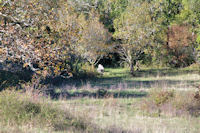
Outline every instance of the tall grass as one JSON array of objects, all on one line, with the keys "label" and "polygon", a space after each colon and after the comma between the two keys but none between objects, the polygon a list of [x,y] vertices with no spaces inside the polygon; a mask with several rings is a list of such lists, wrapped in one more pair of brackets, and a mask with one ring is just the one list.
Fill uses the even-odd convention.
[{"label": "tall grass", "polygon": [[170,116],[177,117],[175,116],[188,117],[200,117],[200,92],[198,91],[186,91],[188,92],[183,91],[165,90],[162,89],[158,90],[157,89],[152,91],[151,91],[148,97],[145,99],[142,107],[144,107],[142,109],[147,111],[151,116],[153,115],[159,116],[163,115],[164,116]]},{"label": "tall grass", "polygon": [[38,93],[30,92],[25,92],[27,93],[22,92],[10,91],[7,90],[0,93],[0,127],[7,127],[7,129],[3,128],[0,128],[0,132],[11,132],[10,129],[13,129],[14,132],[33,132],[41,130],[43,133],[43,131],[52,132],[58,132],[56,131],[63,132],[93,132],[98,131],[102,131],[93,125],[86,119],[81,118],[81,116],[75,116],[68,111],[57,107],[56,105],[52,105],[50,101],[48,99],[41,97]]},{"label": "tall grass", "polygon": [[[58,104],[63,107],[68,109],[76,115],[81,115],[91,119],[92,123],[94,123],[101,127],[101,128],[114,131],[110,133],[120,132],[129,133],[200,133],[199,121],[200,123],[200,116],[194,114],[189,111],[191,111],[191,107],[195,108],[197,104],[193,104],[194,101],[192,99],[195,97],[187,97],[189,96],[193,96],[194,92],[189,93],[185,92],[169,91],[161,91],[157,90],[153,95],[155,96],[158,95],[155,99],[150,96],[141,98],[115,98],[111,97],[109,98],[99,99],[83,98],[66,101],[65,100],[56,102],[55,104]],[[166,98],[161,98],[159,101],[159,95],[163,95]],[[148,106],[144,108],[144,104],[148,104]],[[147,103],[145,102],[151,100],[151,101]],[[192,110],[196,112],[198,110]]]}]

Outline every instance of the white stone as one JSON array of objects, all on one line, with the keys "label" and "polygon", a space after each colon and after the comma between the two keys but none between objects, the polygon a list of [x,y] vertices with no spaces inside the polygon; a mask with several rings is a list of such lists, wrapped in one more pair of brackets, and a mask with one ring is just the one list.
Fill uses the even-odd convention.
[{"label": "white stone", "polygon": [[104,73],[104,69],[103,65],[99,64],[97,70],[97,72],[103,74]]}]

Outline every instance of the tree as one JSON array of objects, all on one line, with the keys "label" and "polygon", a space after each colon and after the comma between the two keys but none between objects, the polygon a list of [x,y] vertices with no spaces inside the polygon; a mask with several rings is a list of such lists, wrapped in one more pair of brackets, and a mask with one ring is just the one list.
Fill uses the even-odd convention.
[{"label": "tree", "polygon": [[82,22],[81,38],[76,48],[77,52],[78,53],[91,64],[93,68],[103,57],[107,52],[109,48],[110,34],[107,32],[109,31],[105,29],[103,24],[99,22],[99,16],[93,10],[90,14],[88,19],[85,19],[85,16],[80,16],[80,18]]},{"label": "tree", "polygon": [[73,8],[74,6],[75,11],[79,14],[83,13],[89,15],[92,10],[96,10],[94,11],[98,12],[100,21],[103,23],[107,30],[108,28],[109,32],[114,32],[113,20],[120,16],[120,14],[126,9],[129,0],[72,0],[67,2],[70,4]]},{"label": "tree", "polygon": [[[24,0],[21,1],[15,0],[13,1],[4,1],[0,3],[0,9],[1,25],[0,34],[2,39],[0,40],[1,44],[0,49],[1,54],[0,58],[1,62],[1,66],[8,71],[13,70],[8,68],[8,62],[11,62],[11,64],[20,64],[17,66],[21,66],[29,68],[33,72],[44,75],[51,75],[53,76],[61,74],[64,70],[68,74],[71,70],[70,66],[68,63],[74,53],[71,50],[71,45],[74,40],[78,40],[78,32],[76,27],[68,22],[65,22],[61,19],[64,12],[68,15],[66,18],[71,18],[69,14],[67,14],[67,10],[62,10],[64,5],[66,9],[67,4],[63,0],[58,1],[52,0],[32,0],[28,1]],[[65,23],[65,30],[61,27],[63,23]],[[13,71],[18,71],[18,69],[14,68]],[[62,32],[66,30],[68,32]],[[18,68],[22,69],[22,67],[18,67]]]},{"label": "tree", "polygon": [[170,57],[168,54],[168,50],[167,48],[169,40],[169,36],[168,36],[170,25],[174,23],[176,20],[176,16],[181,13],[182,9],[183,9],[182,0],[163,0],[161,1],[157,0],[152,1],[154,2],[157,8],[157,9],[152,12],[152,15],[158,25],[158,27],[155,33],[154,34],[154,44],[151,49],[152,62],[158,66],[161,65],[161,66],[165,66],[167,65],[170,58]]},{"label": "tree", "polygon": [[193,63],[194,63],[195,59],[195,54],[194,50],[195,46],[195,37],[190,30],[191,29],[189,25],[185,24],[186,25],[182,24],[183,25],[174,25],[170,27],[168,35],[169,36],[168,49],[168,53],[171,57],[169,61],[169,64],[174,67],[183,67],[188,66]]},{"label": "tree", "polygon": [[138,60],[140,60],[145,51],[146,48],[153,43],[153,35],[156,30],[156,27],[160,25],[155,23],[154,19],[152,16],[152,11],[156,9],[156,5],[145,1],[143,2],[137,0],[135,1],[130,1],[129,5],[122,15],[121,14],[120,18],[115,19],[114,24],[115,31],[114,36],[117,39],[121,41],[121,44],[119,44],[117,51],[120,55],[122,60],[130,65],[130,73],[134,74],[134,67],[136,64]]},{"label": "tree", "polygon": [[128,1],[130,0],[100,0],[98,1],[102,4],[99,4],[97,9],[100,15],[100,19],[108,30],[113,33],[114,32],[115,32],[113,21],[117,18],[120,17],[120,16],[126,9],[128,5]]},{"label": "tree", "polygon": [[181,20],[179,21],[186,22],[191,25],[191,28],[190,29],[195,37],[196,40],[193,41],[193,43],[196,43],[195,51],[193,52],[195,52],[197,56],[196,57],[196,62],[199,62],[200,45],[200,18],[199,20],[200,16],[200,11],[199,7],[200,5],[200,1],[198,0],[183,0],[184,9],[182,13],[176,18],[178,18]]},{"label": "tree", "polygon": [[194,50],[196,46],[195,45],[195,36],[196,38],[195,27],[197,26],[197,22],[195,16],[190,7],[193,2],[192,1],[184,0],[166,0],[164,6],[163,11],[164,12],[160,13],[162,17],[162,29],[165,31],[162,37],[162,40],[164,40],[162,49],[165,50],[164,56],[167,60],[166,61],[167,65],[169,65],[175,67],[180,67],[187,66],[194,62],[195,58],[194,54],[195,52]]}]

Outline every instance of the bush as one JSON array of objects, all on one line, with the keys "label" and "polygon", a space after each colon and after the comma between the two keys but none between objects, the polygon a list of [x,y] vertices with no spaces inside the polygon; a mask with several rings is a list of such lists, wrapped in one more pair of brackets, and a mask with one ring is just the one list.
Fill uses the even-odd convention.
[{"label": "bush", "polygon": [[[60,117],[59,115],[60,115],[59,110],[55,109],[57,108],[49,107],[49,105],[40,101],[29,98],[28,97],[28,96],[23,97],[23,95],[18,92],[12,91],[4,91],[0,93],[0,114],[2,117],[0,118],[1,122],[5,123],[9,122],[21,125],[22,124],[32,121],[37,120],[41,122],[37,124],[48,124],[45,122],[53,123],[53,122],[55,119],[55,117]],[[58,115],[54,116],[51,114],[58,114]]]},{"label": "bush", "polygon": [[167,115],[174,116],[190,116],[199,117],[200,115],[200,91],[194,92],[178,92],[167,90],[155,90],[151,92],[150,91],[149,97],[145,100],[143,101],[142,108],[148,115],[155,116]]},{"label": "bush", "polygon": [[162,107],[166,104],[174,97],[175,93],[174,91],[164,90],[160,90],[154,89],[156,90],[153,90],[149,93],[148,98],[144,100],[142,106],[142,110],[146,110],[145,111],[148,115],[155,116],[160,116],[162,112]]},{"label": "bush", "polygon": [[0,123],[5,126],[12,126],[16,127],[30,125],[28,126],[42,128],[47,128],[51,130],[60,131],[80,131],[82,132],[89,131],[93,132],[93,130],[99,130],[101,129],[97,128],[89,123],[86,119],[82,118],[79,116],[74,116],[71,114],[66,110],[62,110],[55,106],[50,105],[46,100],[48,100],[41,97],[37,94],[33,94],[33,92],[28,92],[24,93],[13,91],[5,90],[0,93]]},{"label": "bush", "polygon": [[158,106],[160,106],[166,103],[174,97],[175,92],[174,91],[164,90],[153,90],[150,94],[150,99]]},{"label": "bush", "polygon": [[195,62],[195,56],[194,51],[195,43],[195,35],[194,37],[191,31],[190,32],[191,26],[189,25],[184,24],[180,25],[173,25],[169,28],[168,35],[168,46],[167,44],[168,55],[170,55],[168,59],[169,59],[168,62],[171,67],[186,67],[190,65]]}]

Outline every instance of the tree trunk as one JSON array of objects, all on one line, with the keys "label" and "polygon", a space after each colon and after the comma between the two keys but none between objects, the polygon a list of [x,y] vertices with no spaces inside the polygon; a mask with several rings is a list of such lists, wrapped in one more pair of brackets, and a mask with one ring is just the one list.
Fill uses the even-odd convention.
[{"label": "tree trunk", "polygon": [[139,71],[140,69],[140,65],[138,60],[136,63],[136,71]]},{"label": "tree trunk", "polygon": [[130,71],[131,75],[135,76],[133,75],[135,75],[134,70],[134,66],[132,62],[130,65]]},{"label": "tree trunk", "polygon": [[95,72],[95,64],[93,64],[95,63],[91,64],[92,69],[91,67],[92,70],[90,71]]}]

